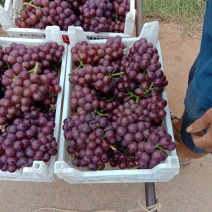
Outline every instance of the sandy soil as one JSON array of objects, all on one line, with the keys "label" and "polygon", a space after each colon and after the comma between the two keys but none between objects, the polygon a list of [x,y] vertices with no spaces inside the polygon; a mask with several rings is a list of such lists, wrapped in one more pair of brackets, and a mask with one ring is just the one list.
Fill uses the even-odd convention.
[{"label": "sandy soil", "polygon": [[[130,209],[139,207],[137,201],[139,198],[145,205],[145,196],[144,183],[118,184],[102,184],[80,185],[71,185],[56,178],[55,183],[40,183],[18,182],[0,181],[0,212],[32,212],[37,209],[43,207],[53,207],[72,210],[88,211],[108,209],[120,212],[126,212]],[[212,212],[212,204],[211,200],[212,194],[212,186],[211,181],[212,171],[211,167],[212,161],[211,154],[199,160],[193,161],[189,166],[180,168],[180,173],[169,182],[163,183],[155,183],[156,187],[156,195],[159,201],[162,205],[161,212]],[[163,57],[164,69],[169,82],[167,89],[170,109],[173,114],[180,116],[183,110],[183,101],[187,85],[187,78],[189,70],[195,58],[198,53],[200,41],[200,34],[195,34],[192,38],[185,35],[183,29],[178,25],[170,23],[171,24],[160,24],[160,29],[159,38],[161,45]],[[52,212],[57,212],[54,210],[47,210]],[[48,212],[45,209],[41,212]]]}]

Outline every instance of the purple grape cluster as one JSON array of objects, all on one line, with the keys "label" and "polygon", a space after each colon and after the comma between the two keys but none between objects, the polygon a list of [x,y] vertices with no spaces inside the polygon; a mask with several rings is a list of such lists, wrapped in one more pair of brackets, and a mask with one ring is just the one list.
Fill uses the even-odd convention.
[{"label": "purple grape cluster", "polygon": [[77,66],[77,68],[80,68],[86,64],[88,64],[94,66],[100,65],[107,66],[112,66],[113,69],[118,69],[119,67],[116,62],[117,61],[123,56],[124,52],[125,45],[121,42],[121,36],[117,36],[113,38],[112,37],[108,38],[105,44],[91,44],[85,41],[83,41],[80,43],[76,43],[74,47],[71,49],[72,57],[74,62]]},{"label": "purple grape cluster", "polygon": [[[175,147],[174,142],[172,142],[170,136],[162,125],[159,125],[152,122],[151,111],[148,110],[142,107],[142,105],[135,103],[134,100],[129,100],[118,106],[112,113],[112,120],[111,124],[116,134],[116,142],[119,147],[114,159],[117,164],[121,169],[126,168],[131,168],[127,165],[130,160],[130,164],[138,165],[139,168],[153,168],[152,164],[153,160],[156,165],[160,163],[160,161],[165,160],[169,153],[168,151],[172,151]],[[145,161],[145,167],[140,165],[141,161],[139,162],[141,156],[144,152],[145,155],[149,154],[149,160]],[[156,151],[157,153],[159,149],[162,157],[156,161],[150,156]],[[149,96],[147,99],[141,99],[149,101]],[[118,159],[120,154],[122,159]],[[123,154],[125,154],[125,159],[124,161]],[[149,104],[151,106],[151,100]],[[165,140],[168,143],[164,143]]]},{"label": "purple grape cluster", "polygon": [[46,42],[45,44],[31,47],[21,44],[14,43],[4,48],[0,46],[0,83],[1,87],[0,106],[0,124],[3,129],[0,134],[0,169],[3,171],[8,171],[13,172],[17,169],[26,166],[31,166],[34,160],[42,160],[46,162],[50,159],[51,156],[56,154],[57,147],[55,139],[53,136],[54,125],[55,107],[57,100],[57,95],[61,90],[60,83],[60,72],[61,62],[64,50],[64,45],[59,45],[55,42]]},{"label": "purple grape cluster", "polygon": [[[167,106],[167,101],[161,98],[161,93],[168,82],[161,68],[158,51],[153,45],[143,38],[135,42],[133,46],[129,49],[129,53],[125,54],[125,46],[120,36],[113,38],[108,38],[106,43],[101,45],[84,42],[78,43],[71,49],[72,57],[75,67],[70,75],[69,80],[73,87],[70,98],[70,103],[73,116],[66,118],[63,124],[64,136],[67,141],[68,146],[67,150],[69,154],[73,155],[72,165],[79,167],[86,167],[91,170],[100,170],[104,168],[105,163],[109,163],[112,168],[117,166],[121,169],[132,168],[149,169],[154,167],[166,159],[170,152],[175,149],[175,144],[163,125],[163,120],[166,115],[165,107]],[[96,155],[96,148],[100,149],[99,144],[103,150]],[[106,149],[100,145],[107,143]],[[102,157],[107,158],[102,161]]]},{"label": "purple grape cluster", "polygon": [[67,31],[69,26],[80,26],[86,31],[97,32],[124,32],[124,25],[127,12],[130,10],[130,5],[128,0],[82,0],[78,1],[54,0],[24,0],[20,13],[19,17],[15,18],[15,23],[18,27],[23,28],[29,28],[44,29],[47,27],[45,26],[58,25],[62,30]]},{"label": "purple grape cluster", "polygon": [[83,5],[79,7],[79,9],[82,15],[84,21],[83,28],[85,31],[100,32],[107,32],[110,24],[111,24],[112,20],[110,18],[112,11],[113,7],[109,0],[87,0]]},{"label": "purple grape cluster", "polygon": [[55,104],[57,99],[57,95],[61,90],[59,83],[59,77],[57,69],[58,63],[61,59],[64,51],[64,46],[58,44],[53,42],[54,43],[45,43],[44,45],[36,46],[28,48],[22,44],[12,43],[11,46],[4,49],[5,53],[3,57],[2,56],[2,61],[10,66],[10,68],[5,70],[1,76],[1,83],[3,87],[5,87],[4,97],[0,99],[0,125],[4,125],[15,117],[21,115],[21,113],[29,111],[31,105],[35,104],[35,102],[43,102],[47,105]]},{"label": "purple grape cluster", "polygon": [[135,99],[137,103],[141,98],[150,96],[159,95],[168,84],[166,77],[161,69],[161,65],[159,59],[158,50],[154,47],[152,43],[148,43],[146,38],[142,38],[134,43],[132,47],[129,50],[129,54],[123,56],[120,67],[120,71],[125,72],[125,75],[120,76],[123,78],[119,81],[114,91],[116,98],[122,99],[129,96]]},{"label": "purple grape cluster", "polygon": [[[119,103],[110,95],[119,80],[119,76],[125,73],[119,71],[119,66],[120,60],[124,53],[124,49],[125,45],[121,42],[121,38],[122,37],[118,36],[114,38],[108,38],[105,45],[91,44],[86,43],[88,42],[77,43],[71,50],[73,57],[74,62],[77,67],[71,72],[70,82],[76,85],[72,94],[72,104],[76,112],[77,106],[80,106],[80,114],[88,112],[88,110],[84,108],[85,110],[81,110],[83,105],[89,106],[89,110],[95,109],[99,113],[113,110]],[[89,101],[82,92],[79,95],[79,91],[75,92],[75,89],[79,90],[86,89],[86,95],[89,96]],[[90,95],[87,95],[88,87],[90,91]],[[78,100],[76,100],[76,95],[78,96]],[[92,105],[86,103],[91,103],[92,100]]]},{"label": "purple grape cluster", "polygon": [[86,112],[84,111],[89,112],[93,111],[96,107],[96,102],[98,103],[96,94],[95,90],[85,86],[83,87],[80,85],[76,85],[73,89],[71,97],[71,109],[73,113],[75,112],[80,115],[84,114]]},{"label": "purple grape cluster", "polygon": [[65,137],[68,141],[68,147],[67,149],[68,153],[73,154],[75,158],[71,161],[73,165],[79,167],[86,167],[91,170],[104,169],[105,165],[109,160],[109,156],[110,144],[115,143],[115,135],[113,131],[112,127],[108,126],[108,122],[107,118],[97,115],[93,112],[85,115],[74,115],[71,117],[64,120],[63,130],[65,131],[64,134]]},{"label": "purple grape cluster", "polygon": [[57,143],[53,135],[53,130],[55,125],[54,120],[55,113],[47,110],[45,113],[36,107],[32,106],[29,112],[25,113],[19,118],[15,118],[10,124],[6,125],[5,129],[0,135],[0,170],[5,171],[14,172],[18,169],[23,167],[32,166],[34,160],[37,160],[47,162],[50,160],[50,157],[56,155],[57,151]]}]

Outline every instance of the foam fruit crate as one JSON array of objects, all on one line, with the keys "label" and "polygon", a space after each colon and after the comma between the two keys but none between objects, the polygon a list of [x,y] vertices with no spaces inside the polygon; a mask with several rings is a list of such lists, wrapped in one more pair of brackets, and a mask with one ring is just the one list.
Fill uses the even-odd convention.
[{"label": "foam fruit crate", "polygon": [[[62,87],[61,91],[58,95],[56,106],[55,123],[54,133],[53,135],[56,139],[57,143],[59,138],[61,118],[62,112],[63,88],[64,86],[66,66],[67,52],[67,48],[68,48],[67,44],[63,43],[61,35],[59,34],[52,33],[54,27],[49,27],[46,33],[46,39],[36,39],[16,38],[0,37],[0,45],[4,48],[14,43],[23,44],[29,47],[33,46],[42,45],[48,42],[56,42],[61,45],[65,46],[65,49],[62,57],[60,79],[59,85]],[[15,181],[20,181],[43,182],[52,182],[54,179],[54,164],[57,156],[52,156],[50,161],[46,163],[42,161],[34,161],[32,167],[25,167],[18,170],[13,173],[0,171],[0,180]]]},{"label": "foam fruit crate", "polygon": [[[19,28],[15,25],[14,20],[18,15],[22,7],[23,0],[5,0],[4,9],[0,4],[0,23],[2,26],[4,31],[11,37],[17,37],[40,38],[44,38],[45,36],[45,30],[36,29],[30,28]],[[88,39],[99,39],[116,36],[117,34],[123,37],[131,37],[133,33],[135,22],[136,9],[135,8],[135,0],[129,0],[130,2],[130,11],[127,13],[125,21],[124,33],[119,33],[105,32],[99,33],[89,32],[85,32],[86,35]],[[65,31],[61,31],[62,33],[63,41],[68,44],[69,44],[70,40],[69,41],[68,33]]]},{"label": "foam fruit crate", "polygon": [[[58,161],[55,162],[54,171],[57,177],[71,184],[77,184],[100,183],[126,183],[149,182],[166,182],[172,179],[179,171],[179,161],[175,150],[171,152],[171,156],[168,156],[166,160],[158,165],[151,169],[134,169],[122,170],[118,169],[114,170],[88,171],[82,171],[73,167],[73,166],[69,164],[69,155],[66,150],[67,148],[66,141],[63,135],[63,130],[61,127],[60,138],[60,143],[58,157]],[[71,92],[71,87],[69,81],[69,74],[73,68],[74,64],[73,65],[72,57],[70,51],[77,41],[78,42],[82,41],[87,39],[81,28],[75,28],[69,27],[69,36],[71,36],[73,42],[69,45],[68,50],[67,64],[65,84],[64,90],[64,98],[62,120],[70,116],[70,106],[69,99]],[[140,37],[128,38],[123,38],[122,40],[127,47],[126,52],[133,44],[133,43],[141,38],[146,38],[148,42],[152,42],[159,52],[160,60],[163,69],[162,57],[160,45],[158,38],[159,24],[156,20],[156,22],[145,23],[139,36]],[[167,114],[164,121],[164,125],[166,128],[168,133],[173,137],[173,131],[171,121],[169,108],[168,103],[165,109]],[[102,44],[106,42],[105,38],[104,40],[86,40],[90,43],[95,43]],[[165,89],[162,94],[162,98],[167,100],[167,93]]]}]

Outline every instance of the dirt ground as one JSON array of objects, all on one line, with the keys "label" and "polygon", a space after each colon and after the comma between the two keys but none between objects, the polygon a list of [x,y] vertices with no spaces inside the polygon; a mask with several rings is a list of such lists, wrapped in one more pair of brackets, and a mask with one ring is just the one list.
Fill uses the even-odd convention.
[{"label": "dirt ground", "polygon": [[169,24],[160,24],[160,28],[159,39],[160,40],[163,57],[164,66],[164,70],[168,79],[169,83],[167,89],[169,100],[169,104],[171,112],[176,115],[180,116],[184,108],[183,103],[184,96],[186,91],[188,75],[190,68],[194,61],[198,53],[199,49],[201,36],[201,32],[195,32],[192,37],[185,33],[184,27],[173,23]]},{"label": "dirt ground", "polygon": [[[57,178],[54,183],[40,183],[18,182],[0,181],[0,212],[32,212],[41,207],[52,207],[70,210],[89,211],[104,209],[113,210],[119,212],[126,212],[130,209],[139,207],[137,201],[139,198],[145,205],[145,194],[144,183],[112,184],[73,185],[71,185]],[[181,168],[179,174],[170,181],[165,183],[155,183],[156,189],[156,196],[162,205],[161,212],[212,212],[212,185],[211,181],[212,171],[211,167],[212,161],[211,154],[201,159],[193,161],[190,165]],[[170,109],[173,114],[180,116],[183,111],[183,101],[187,85],[187,78],[189,70],[199,51],[200,38],[201,32],[195,34],[191,37],[185,35],[183,28],[179,25],[171,23],[167,24],[161,23],[160,28],[159,38],[161,45],[163,57],[164,70],[169,82],[167,89]],[[47,210],[52,212],[56,212],[56,210]],[[45,209],[41,212],[48,212]]]}]

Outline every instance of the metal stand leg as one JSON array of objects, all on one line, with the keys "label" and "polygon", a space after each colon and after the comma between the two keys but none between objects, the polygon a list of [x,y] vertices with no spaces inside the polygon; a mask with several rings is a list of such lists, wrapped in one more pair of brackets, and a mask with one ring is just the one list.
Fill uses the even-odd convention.
[{"label": "metal stand leg", "polygon": [[[155,186],[155,184],[153,183],[145,183],[145,188],[146,202],[146,206],[150,206],[155,204],[156,202]],[[157,212],[157,210],[153,211],[156,212]]]},{"label": "metal stand leg", "polygon": [[136,15],[136,36],[139,36],[143,25],[142,20],[142,0],[137,0],[135,1]]}]

